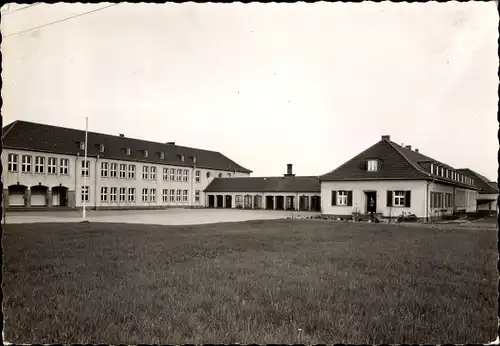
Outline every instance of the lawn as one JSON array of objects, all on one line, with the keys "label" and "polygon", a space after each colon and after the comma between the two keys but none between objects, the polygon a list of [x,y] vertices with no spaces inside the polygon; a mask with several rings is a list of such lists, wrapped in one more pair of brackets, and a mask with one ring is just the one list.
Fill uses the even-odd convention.
[{"label": "lawn", "polygon": [[498,302],[497,233],[495,229],[452,227],[438,227],[347,223],[306,220],[261,221],[191,226],[162,226],[119,224],[25,224],[5,226],[3,237],[4,260],[3,301],[6,340],[16,343],[89,343],[132,344],[235,343],[423,343],[485,343],[496,339]]}]

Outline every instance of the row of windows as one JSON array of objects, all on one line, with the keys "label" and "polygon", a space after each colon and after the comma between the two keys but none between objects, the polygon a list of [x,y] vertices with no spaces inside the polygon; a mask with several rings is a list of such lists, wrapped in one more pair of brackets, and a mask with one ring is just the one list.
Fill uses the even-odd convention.
[{"label": "row of windows", "polygon": [[433,192],[431,192],[431,196],[430,205],[431,208],[444,208],[453,207],[453,194],[449,193]]},{"label": "row of windows", "polygon": [[[397,191],[387,191],[387,207],[410,207],[411,191],[395,190]],[[352,206],[353,200],[353,192],[348,190],[331,190],[331,206]],[[374,200],[373,203],[377,203]]]},{"label": "row of windows", "polygon": [[[52,157],[46,158],[42,156],[35,156],[34,169],[33,166],[33,157],[30,155],[22,155],[21,160],[21,172],[26,173],[31,173],[33,172],[41,174],[56,174],[69,175],[69,159],[63,158],[59,159]],[[121,164],[105,162],[101,162],[101,177],[105,177],[127,179],[136,179],[136,165],[132,164]],[[185,169],[163,168],[163,181],[178,181],[189,182],[189,170]],[[15,154],[8,154],[8,172],[18,172],[19,168],[19,155]],[[153,166],[143,166],[142,178],[145,180],[156,180],[157,167]],[[81,161],[81,176],[90,177],[90,161]],[[195,170],[195,182],[200,182],[201,170]],[[222,178],[222,173],[219,173],[218,177]],[[207,178],[211,175],[207,172]],[[232,173],[228,173],[229,178]]]},{"label": "row of windows", "polygon": [[[121,202],[128,202],[132,203],[135,202],[136,190],[135,188],[127,188],[123,187],[119,188],[115,187],[101,187],[101,193],[100,198],[101,202],[106,203],[108,202],[113,203],[120,201]],[[175,189],[163,189],[162,193],[162,198],[163,202],[188,202],[188,190]],[[152,188],[142,188],[142,202],[156,203],[156,189]],[[81,201],[89,202],[89,186],[82,186]],[[195,202],[200,202],[200,190],[195,190]]]},{"label": "row of windows", "polygon": [[447,169],[441,166],[436,166],[438,165],[431,164],[431,174],[433,174],[446,178],[459,182],[464,183],[471,185],[474,185],[474,179],[453,170]]},{"label": "row of windows", "polygon": [[[46,161],[46,158],[41,156],[35,156],[34,169],[33,168],[33,157],[30,155],[22,155],[21,160],[21,172],[26,173],[30,173],[34,172],[40,174],[45,174],[46,172],[49,174],[56,174],[69,175],[69,159],[62,158],[58,160],[57,158],[49,157]],[[8,154],[8,172],[19,172],[19,155],[15,154]]]}]

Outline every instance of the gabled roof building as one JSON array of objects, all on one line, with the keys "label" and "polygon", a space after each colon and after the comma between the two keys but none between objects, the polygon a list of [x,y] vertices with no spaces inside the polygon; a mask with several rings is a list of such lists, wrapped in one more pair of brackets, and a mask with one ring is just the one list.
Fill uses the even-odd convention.
[{"label": "gabled roof building", "polygon": [[478,192],[475,179],[469,175],[447,164],[420,153],[418,149],[414,149],[410,146],[402,146],[392,141],[389,136],[382,136],[381,140],[332,171],[320,176],[323,213],[333,215],[346,216],[353,213],[368,214],[373,213],[383,217],[396,217],[403,214],[413,214],[422,219],[428,219],[460,212],[475,211]]}]

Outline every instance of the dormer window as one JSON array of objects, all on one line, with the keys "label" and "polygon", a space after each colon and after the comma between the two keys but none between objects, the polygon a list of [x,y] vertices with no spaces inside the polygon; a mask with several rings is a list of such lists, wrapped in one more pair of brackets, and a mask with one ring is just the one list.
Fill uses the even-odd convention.
[{"label": "dormer window", "polygon": [[102,144],[99,145],[99,150],[100,152],[104,152],[105,148],[106,147]]},{"label": "dormer window", "polygon": [[375,159],[372,159],[367,161],[367,171],[378,171],[379,169],[379,161]]},{"label": "dormer window", "polygon": [[197,163],[197,158],[198,157],[194,156],[192,158],[193,163]]},{"label": "dormer window", "polygon": [[148,150],[144,150],[144,157],[146,157],[147,159],[148,155]]},{"label": "dormer window", "polygon": [[80,145],[80,150],[84,150],[85,148],[85,142],[81,142],[79,143]]},{"label": "dormer window", "polygon": [[165,156],[165,153],[161,152],[160,155],[160,159],[163,160],[164,160]]},{"label": "dormer window", "polygon": [[184,155],[179,155],[181,162],[184,162]]},{"label": "dormer window", "polygon": [[131,149],[130,148],[126,148],[126,154],[130,156],[131,154]]}]

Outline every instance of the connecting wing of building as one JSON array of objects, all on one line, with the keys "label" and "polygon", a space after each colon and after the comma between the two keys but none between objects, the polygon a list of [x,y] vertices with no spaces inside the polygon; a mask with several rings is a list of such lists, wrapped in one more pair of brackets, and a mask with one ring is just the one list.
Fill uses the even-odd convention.
[{"label": "connecting wing of building", "polygon": [[182,206],[203,207],[205,203],[204,189],[214,178],[247,176],[252,172],[218,152],[179,146],[173,142],[159,143],[129,138],[122,135],[116,136],[92,132],[88,132],[87,163],[84,162],[85,131],[23,121],[16,121],[3,128],[2,139],[3,148],[2,153],[4,196],[4,207],[51,207],[55,206],[80,207],[85,203],[90,207],[101,208],[158,208],[172,206]]}]

